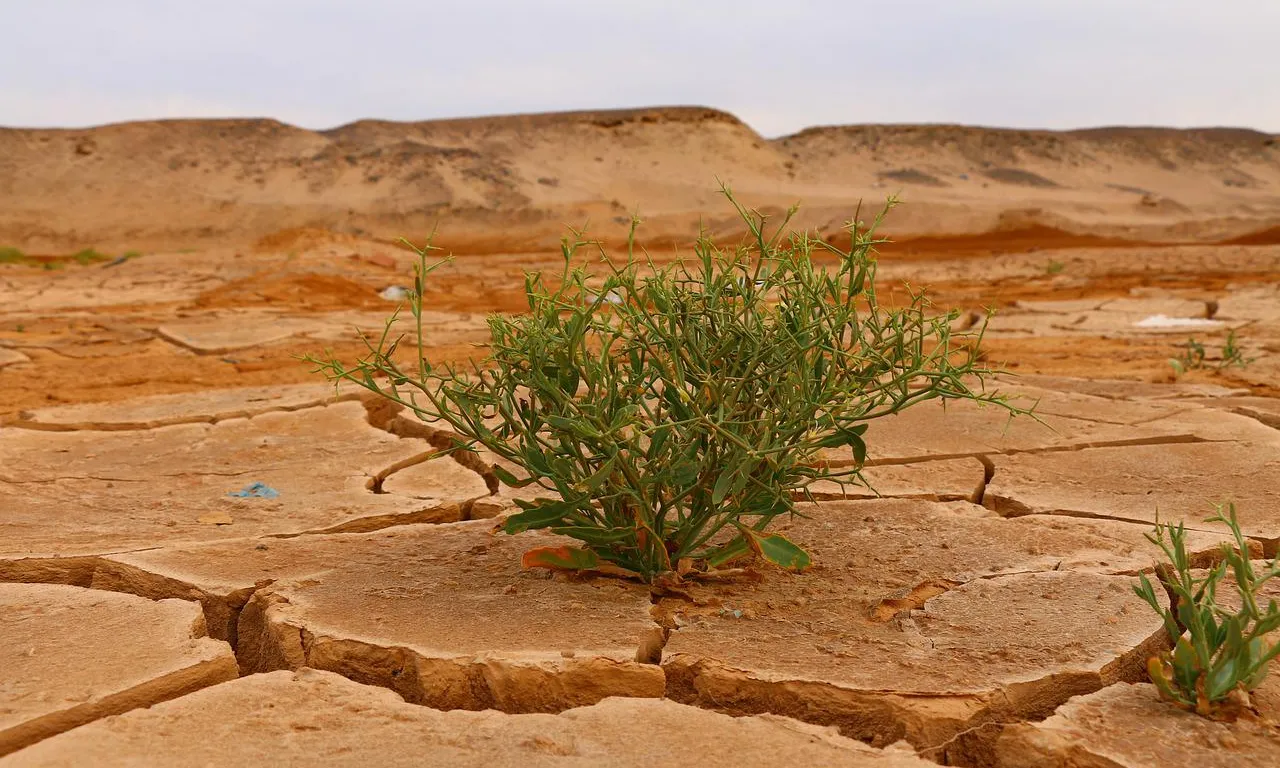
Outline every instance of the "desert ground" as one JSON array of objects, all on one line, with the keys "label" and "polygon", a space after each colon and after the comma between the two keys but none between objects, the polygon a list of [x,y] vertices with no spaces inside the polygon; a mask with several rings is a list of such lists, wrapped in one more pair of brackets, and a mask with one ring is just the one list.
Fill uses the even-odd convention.
[{"label": "desert ground", "polygon": [[[1280,766],[1280,672],[1254,692],[1255,712],[1229,723],[1205,720],[1160,701],[1146,677],[1146,659],[1168,644],[1160,619],[1131,589],[1160,555],[1145,538],[1156,520],[1185,522],[1197,562],[1215,563],[1226,528],[1205,521],[1219,502],[1234,501],[1256,558],[1274,558],[1280,545],[1280,138],[1247,130],[1119,128],[1058,132],[939,126],[837,126],[767,140],[729,114],[699,107],[403,123],[365,121],[318,133],[267,120],[137,122],[82,130],[0,130],[0,766],[199,764],[567,766],[656,764],[914,766]],[[451,436],[355,389],[327,384],[302,355],[360,356],[359,331],[380,332],[416,262],[401,236],[455,255],[425,286],[424,343],[433,361],[483,357],[487,314],[521,311],[525,271],[558,267],[558,239],[576,227],[614,248],[638,212],[641,243],[661,260],[685,254],[700,228],[728,243],[742,236],[717,180],[745,203],[775,214],[800,201],[796,223],[840,245],[844,220],[871,217],[893,193],[904,202],[884,220],[878,279],[887,301],[918,287],[972,328],[992,311],[982,345],[997,387],[1035,406],[1036,420],[963,404],[918,406],[869,428],[866,489],[828,487],[779,529],[812,552],[816,566],[800,575],[761,565],[736,578],[661,592],[625,579],[522,570],[520,552],[557,536],[493,532],[521,492],[504,486],[481,456],[432,458]]]}]

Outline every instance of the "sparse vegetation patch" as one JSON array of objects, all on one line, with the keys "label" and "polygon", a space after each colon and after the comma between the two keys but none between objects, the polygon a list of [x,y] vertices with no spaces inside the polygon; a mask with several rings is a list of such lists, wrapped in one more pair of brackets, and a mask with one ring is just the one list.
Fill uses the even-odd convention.
[{"label": "sparse vegetation patch", "polygon": [[1182,352],[1178,357],[1169,359],[1169,363],[1177,376],[1192,370],[1204,370],[1208,369],[1220,371],[1233,367],[1246,368],[1253,360],[1245,356],[1243,349],[1233,330],[1228,333],[1216,362],[1211,361],[1205,345],[1191,337],[1182,347]]}]

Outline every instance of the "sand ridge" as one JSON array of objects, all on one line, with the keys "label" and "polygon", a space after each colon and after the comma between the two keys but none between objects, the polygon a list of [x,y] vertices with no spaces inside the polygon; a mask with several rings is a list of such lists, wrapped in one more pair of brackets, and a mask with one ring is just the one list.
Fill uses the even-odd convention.
[{"label": "sand ridge", "polygon": [[[546,114],[401,123],[369,119],[318,132],[264,119],[149,121],[70,130],[0,129],[0,243],[39,253],[71,252],[80,248],[157,250],[256,240],[307,227],[387,240],[424,236],[439,223],[447,245],[457,252],[490,253],[553,248],[566,225],[590,224],[596,236],[618,239],[636,210],[650,223],[644,235],[655,248],[688,241],[702,224],[712,230],[738,227],[731,217],[715,216],[713,185],[722,178],[752,204],[779,211],[799,199],[807,203],[799,223],[836,233],[860,200],[874,208],[896,191],[912,204],[894,216],[889,228],[897,237],[985,236],[960,245],[985,251],[1029,244],[1099,245],[1119,241],[1273,243],[1280,218],[1280,147],[1275,136],[1239,129],[1107,128],[1058,132],[941,125],[862,125],[813,128],[768,140],[729,113],[699,106]],[[958,244],[925,239],[917,247],[936,250]]]}]

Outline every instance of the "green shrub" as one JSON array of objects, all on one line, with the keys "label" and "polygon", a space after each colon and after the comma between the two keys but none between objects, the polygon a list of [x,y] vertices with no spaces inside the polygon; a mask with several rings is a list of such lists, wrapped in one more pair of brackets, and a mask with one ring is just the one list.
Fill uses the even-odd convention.
[{"label": "green shrub", "polygon": [[28,258],[24,252],[17,248],[8,246],[0,247],[0,264],[11,264],[24,263]]},{"label": "green shrub", "polygon": [[[527,314],[489,317],[490,357],[466,371],[423,361],[421,319],[423,281],[434,268],[422,247],[409,309],[418,321],[417,369],[405,370],[392,359],[400,339],[366,339],[370,354],[351,367],[333,359],[308,358],[333,381],[349,380],[411,409],[424,421],[445,423],[471,448],[480,447],[521,468],[522,476],[496,468],[502,482],[519,488],[532,483],[555,492],[560,498],[518,502],[521,510],[504,520],[507,533],[544,528],[582,542],[583,548],[559,547],[526,553],[525,565],[576,570],[622,569],[647,581],[709,570],[755,556],[797,571],[811,565],[807,553],[767,527],[818,481],[860,482],[867,422],[933,398],[990,401],[1014,410],[1001,395],[972,390],[989,371],[977,359],[981,328],[957,340],[949,328],[956,315],[931,316],[924,296],[913,294],[904,309],[888,309],[876,299],[873,229],[849,224],[853,244],[847,253],[805,234],[785,234],[794,208],[771,236],[765,232],[765,217],[742,207],[724,190],[749,230],[748,243],[724,250],[703,236],[694,247],[694,258],[661,265],[636,255],[634,221],[624,260],[615,264],[577,234],[562,243],[564,269],[553,282],[541,273],[526,274]],[[819,459],[823,449],[849,449],[860,466],[833,470]],[[602,258],[598,280],[574,261],[589,244]],[[834,257],[833,269],[815,263],[815,256]]]},{"label": "green shrub", "polygon": [[[1171,562],[1158,566],[1157,575],[1174,606],[1166,609],[1157,598],[1153,584],[1144,574],[1134,590],[1162,616],[1173,650],[1149,659],[1148,674],[1163,698],[1201,716],[1227,720],[1248,704],[1248,692],[1254,690],[1266,676],[1270,661],[1280,654],[1280,643],[1270,644],[1265,636],[1280,627],[1280,606],[1272,599],[1265,610],[1258,605],[1258,592],[1269,579],[1280,576],[1280,562],[1274,560],[1259,574],[1250,561],[1248,544],[1237,523],[1234,505],[1227,506],[1225,514],[1222,506],[1207,522],[1223,522],[1229,527],[1234,542],[1222,544],[1222,562],[1202,575],[1196,575],[1187,552],[1183,525],[1161,524],[1147,538],[1160,547]],[[1217,590],[1230,572],[1240,602],[1237,609],[1226,608],[1217,601]]]}]

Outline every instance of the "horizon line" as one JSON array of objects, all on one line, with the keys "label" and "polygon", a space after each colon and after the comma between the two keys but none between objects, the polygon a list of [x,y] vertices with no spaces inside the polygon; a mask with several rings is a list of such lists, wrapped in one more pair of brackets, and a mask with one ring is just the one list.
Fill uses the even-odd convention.
[{"label": "horizon line", "polygon": [[704,105],[671,104],[636,107],[619,107],[502,113],[491,113],[417,119],[394,119],[374,117],[363,117],[326,128],[312,128],[265,115],[186,116],[146,117],[85,125],[0,125],[0,131],[87,131],[116,127],[153,123],[229,122],[269,122],[312,133],[329,134],[364,123],[377,123],[397,125],[418,125],[513,120],[562,120],[595,116],[616,116],[627,115],[639,118],[648,113],[704,113],[708,116],[728,117],[766,140],[777,141],[814,131],[875,127],[898,128],[955,128],[1010,132],[1065,134],[1118,130],[1192,132],[1246,132],[1268,137],[1280,137],[1280,133],[1274,133],[1255,127],[1235,125],[1206,125],[1184,126],[1118,123],[1067,128],[1019,127],[944,121],[901,122],[879,121],[816,124],[775,136],[767,136],[729,110]]}]

